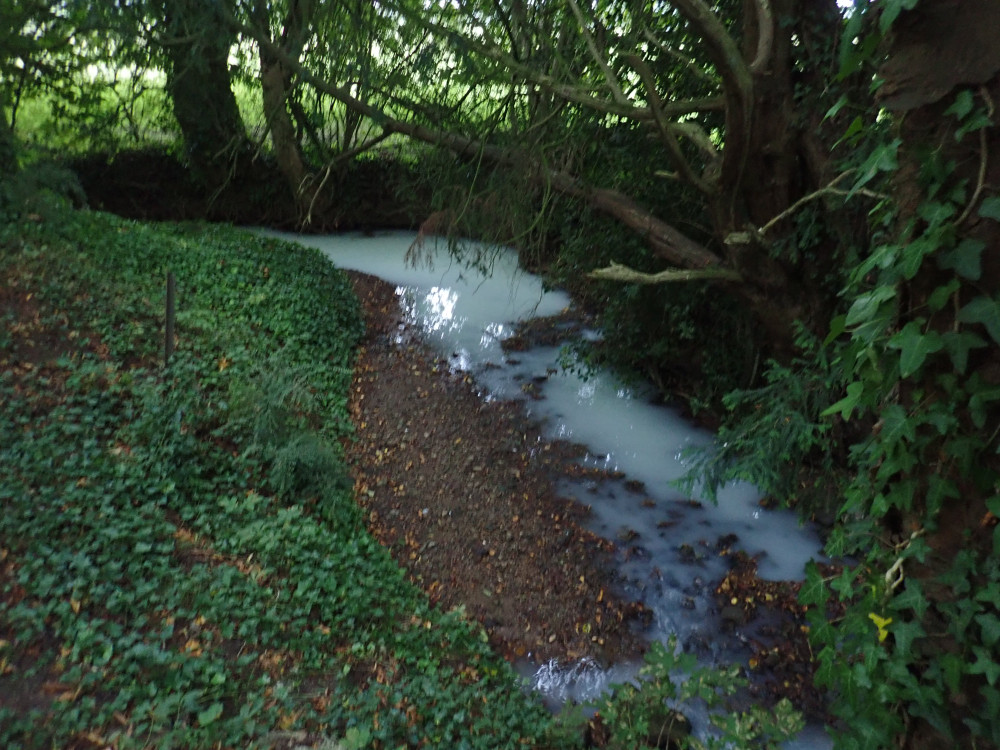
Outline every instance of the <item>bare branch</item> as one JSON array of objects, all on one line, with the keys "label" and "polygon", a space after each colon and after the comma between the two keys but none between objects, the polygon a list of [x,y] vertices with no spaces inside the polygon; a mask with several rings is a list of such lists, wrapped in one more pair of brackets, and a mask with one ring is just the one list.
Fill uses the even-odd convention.
[{"label": "bare branch", "polygon": [[620,86],[614,73],[598,50],[595,42],[587,26],[586,20],[583,16],[575,0],[566,0],[580,26],[581,32],[589,51],[602,72],[614,99],[621,105],[629,103]]},{"label": "bare branch", "polygon": [[717,86],[719,80],[708,73],[692,59],[684,55],[665,44],[654,35],[650,29],[646,28],[643,32],[644,38],[660,50],[683,64],[693,75],[701,80]]},{"label": "bare branch", "polygon": [[743,280],[740,274],[734,270],[723,268],[716,268],[697,270],[679,269],[673,268],[654,273],[641,272],[612,261],[609,266],[591,271],[588,275],[590,279],[615,281],[624,283],[655,284],[704,280],[729,281],[739,282]]},{"label": "bare branch", "polygon": [[859,195],[880,200],[887,199],[887,195],[864,189],[848,191],[836,187],[842,180],[856,171],[854,168],[841,173],[826,186],[804,196],[759,228],[752,227],[748,230],[729,234],[724,241],[726,245],[745,245],[753,241],[764,242],[764,235],[777,224],[794,213],[806,204],[818,198],[828,195],[850,196]]},{"label": "bare branch", "polygon": [[636,55],[628,55],[627,59],[639,75],[645,89],[647,99],[660,135],[661,141],[665,146],[681,178],[706,195],[713,195],[716,191],[715,186],[698,176],[681,151],[677,139],[675,124],[670,122],[663,113],[660,97],[656,89],[656,82],[651,71],[644,61]]}]

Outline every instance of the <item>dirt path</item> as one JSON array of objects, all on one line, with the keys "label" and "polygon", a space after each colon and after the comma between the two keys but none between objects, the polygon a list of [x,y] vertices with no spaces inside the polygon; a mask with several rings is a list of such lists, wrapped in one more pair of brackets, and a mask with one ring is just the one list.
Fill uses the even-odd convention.
[{"label": "dirt path", "polygon": [[366,314],[368,336],[360,354],[352,389],[351,408],[358,438],[350,449],[358,500],[368,511],[368,525],[433,601],[446,608],[464,605],[468,614],[482,623],[494,647],[509,658],[530,656],[535,659],[593,657],[604,663],[635,655],[643,649],[635,631],[645,617],[641,607],[616,598],[608,562],[611,545],[580,527],[579,521],[586,510],[556,495],[553,482],[561,472],[573,471],[574,445],[547,442],[523,416],[520,405],[483,402],[469,379],[449,372],[448,365],[407,335],[401,345],[394,342],[404,331],[395,288],[371,276],[351,274]]}]

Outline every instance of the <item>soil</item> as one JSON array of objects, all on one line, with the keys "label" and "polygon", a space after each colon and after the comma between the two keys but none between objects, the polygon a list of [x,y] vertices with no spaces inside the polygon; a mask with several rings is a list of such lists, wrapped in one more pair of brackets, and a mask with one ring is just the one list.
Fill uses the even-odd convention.
[{"label": "soil", "polygon": [[558,476],[582,471],[573,459],[582,454],[579,446],[545,440],[516,403],[485,402],[467,375],[450,370],[448,363],[421,345],[405,325],[394,287],[368,274],[351,274],[364,308],[368,333],[358,358],[350,405],[357,435],[349,449],[358,501],[366,509],[369,528],[435,603],[445,608],[463,606],[468,615],[481,622],[493,646],[509,659],[573,659],[587,656],[605,663],[636,656],[644,649],[638,632],[647,618],[642,606],[617,596],[609,561],[614,545],[582,528],[587,508],[558,495],[554,488]]}]

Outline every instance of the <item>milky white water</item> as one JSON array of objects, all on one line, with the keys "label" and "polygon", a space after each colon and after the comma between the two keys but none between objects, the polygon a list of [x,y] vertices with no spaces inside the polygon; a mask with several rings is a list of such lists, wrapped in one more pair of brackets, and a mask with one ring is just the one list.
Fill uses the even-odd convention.
[{"label": "milky white water", "polygon": [[[431,265],[411,266],[404,258],[416,235],[406,232],[359,235],[311,236],[266,233],[320,249],[339,267],[373,274],[397,286],[408,322],[456,368],[471,372],[487,398],[522,399],[531,415],[542,423],[549,437],[569,440],[588,447],[583,463],[624,473],[623,481],[565,483],[563,494],[591,507],[591,529],[619,543],[618,570],[625,593],[641,600],[654,616],[649,638],[663,640],[675,633],[682,645],[717,663],[747,657],[741,650],[752,629],[724,632],[712,601],[712,585],[725,575],[726,565],[716,546],[721,538],[736,536],[735,547],[759,558],[759,575],[775,580],[802,579],[806,561],[821,557],[821,544],[813,528],[801,527],[794,513],[762,510],[758,491],[748,484],[733,484],[719,491],[717,505],[682,496],[670,483],[685,474],[684,449],[710,442],[713,436],[692,426],[673,411],[645,400],[603,372],[584,379],[559,367],[560,349],[545,347],[505,354],[499,342],[513,334],[515,322],[557,314],[572,303],[564,292],[546,291],[538,278],[519,270],[514,252],[504,252],[491,259],[489,276],[453,261],[442,244]],[[592,662],[521,665],[533,688],[552,702],[592,700],[611,683],[632,679],[638,665],[619,664],[607,669]],[[793,747],[828,747],[825,737],[806,734]],[[526,399],[522,386],[528,381],[540,399]],[[626,488],[625,479],[643,483],[640,491]]]}]

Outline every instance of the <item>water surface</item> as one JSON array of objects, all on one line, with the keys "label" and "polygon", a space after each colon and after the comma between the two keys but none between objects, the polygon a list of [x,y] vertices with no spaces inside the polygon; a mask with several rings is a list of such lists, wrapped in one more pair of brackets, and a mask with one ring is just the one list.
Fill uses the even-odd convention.
[{"label": "water surface", "polygon": [[[405,232],[319,236],[267,233],[320,249],[340,268],[372,274],[396,285],[407,321],[455,368],[471,373],[487,398],[518,399],[551,437],[586,445],[585,465],[623,473],[622,480],[600,482],[566,481],[561,493],[591,507],[591,530],[619,543],[618,572],[625,595],[641,600],[654,615],[648,637],[664,641],[675,634],[684,648],[700,654],[709,664],[746,660],[745,642],[753,630],[723,630],[712,600],[712,586],[726,574],[727,566],[716,545],[723,538],[758,559],[762,579],[801,580],[807,560],[821,557],[821,543],[814,528],[801,526],[793,512],[762,510],[759,491],[747,483],[734,483],[719,491],[717,505],[680,494],[672,483],[686,473],[684,451],[691,446],[710,444],[712,435],[689,424],[679,414],[626,387],[605,371],[586,378],[560,368],[561,349],[542,347],[506,354],[500,343],[515,332],[516,322],[559,314],[572,303],[566,293],[545,289],[540,279],[520,270],[512,250],[484,256],[488,274],[452,260],[442,244],[431,264],[411,265],[406,259],[416,234]],[[597,697],[611,683],[632,679],[638,664],[604,665],[583,661],[566,664],[527,662],[519,666],[535,690],[551,702],[584,701]],[[807,734],[794,746],[805,748],[828,746],[824,738]],[[532,397],[525,396],[525,384],[531,383]]]}]

